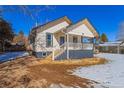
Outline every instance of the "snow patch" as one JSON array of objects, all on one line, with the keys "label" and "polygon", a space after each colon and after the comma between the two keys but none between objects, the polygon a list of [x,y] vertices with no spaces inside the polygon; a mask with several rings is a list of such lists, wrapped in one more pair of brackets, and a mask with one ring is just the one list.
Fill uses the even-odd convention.
[{"label": "snow patch", "polygon": [[28,56],[30,54],[27,52],[6,52],[8,53],[1,54],[0,57],[0,61],[1,63],[7,61],[15,59],[21,57]]},{"label": "snow patch", "polygon": [[92,66],[86,67],[82,67],[75,70],[74,69],[74,73],[73,74],[81,77],[86,78],[97,81],[97,82],[101,82],[100,83],[99,85],[94,85],[97,87],[99,87],[100,84],[100,87],[124,87],[124,55],[122,54],[115,54],[103,53],[101,54],[94,55],[97,57],[100,57],[108,59],[111,62],[109,62],[105,64]]}]

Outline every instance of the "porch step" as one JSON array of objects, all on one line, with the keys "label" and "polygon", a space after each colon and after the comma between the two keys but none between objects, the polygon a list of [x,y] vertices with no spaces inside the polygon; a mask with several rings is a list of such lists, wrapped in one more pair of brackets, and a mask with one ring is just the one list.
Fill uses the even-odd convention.
[{"label": "porch step", "polygon": [[56,57],[55,55],[55,59],[59,56],[63,54],[66,50],[61,50],[63,51],[58,51],[58,53],[55,53]]},{"label": "porch step", "polygon": [[[61,51],[60,50],[58,51],[53,51],[55,52],[54,55],[55,53],[55,58],[59,56],[64,52],[65,52],[65,50]],[[52,53],[46,57],[44,58],[48,59],[51,59],[52,61]]]},{"label": "porch step", "polygon": [[44,58],[46,59],[52,60],[52,53],[49,54],[49,55]]},{"label": "porch step", "polygon": [[65,50],[64,52],[56,57],[55,56],[55,60],[58,60],[67,59],[67,51]]}]

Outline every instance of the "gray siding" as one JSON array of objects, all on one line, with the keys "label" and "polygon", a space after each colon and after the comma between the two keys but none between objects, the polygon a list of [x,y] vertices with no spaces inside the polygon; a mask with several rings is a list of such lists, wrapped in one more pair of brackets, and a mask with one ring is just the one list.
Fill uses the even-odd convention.
[{"label": "gray siding", "polygon": [[[72,59],[76,59],[85,58],[89,58],[93,57],[93,51],[91,50],[69,50],[69,58]],[[66,51],[60,55],[54,59],[58,60],[67,59],[67,51]]]},{"label": "gray siding", "polygon": [[49,56],[48,55],[52,53],[50,52],[34,52],[33,55],[34,55],[38,58],[43,58],[44,57],[43,54],[44,53],[48,54],[45,56]]},{"label": "gray siding", "polygon": [[[85,58],[89,58],[93,57],[93,51],[91,50],[69,50],[69,58],[72,59],[78,59]],[[60,60],[67,59],[67,51],[63,52],[62,54],[55,58],[55,60]],[[34,55],[38,58],[43,58],[43,52],[34,52]],[[47,56],[52,53],[50,52],[45,52],[47,53],[46,57]]]}]

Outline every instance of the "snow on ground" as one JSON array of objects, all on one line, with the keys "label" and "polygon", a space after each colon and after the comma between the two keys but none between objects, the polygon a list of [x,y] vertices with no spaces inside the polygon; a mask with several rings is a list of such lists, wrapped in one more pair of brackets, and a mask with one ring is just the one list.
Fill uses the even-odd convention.
[{"label": "snow on ground", "polygon": [[[98,54],[94,56],[105,58],[109,60],[109,62],[105,64],[92,66],[86,67],[82,67],[75,70],[74,69],[74,73],[72,73],[76,75],[84,78],[84,77],[89,79],[94,80],[100,83],[100,86],[113,87],[124,87],[124,54],[112,54],[104,53],[102,54]],[[99,85],[96,85],[96,87],[99,87]]]},{"label": "snow on ground", "polygon": [[8,53],[1,54],[0,57],[0,63],[3,62],[7,61],[21,57],[23,57],[29,55],[28,52],[6,52]]}]

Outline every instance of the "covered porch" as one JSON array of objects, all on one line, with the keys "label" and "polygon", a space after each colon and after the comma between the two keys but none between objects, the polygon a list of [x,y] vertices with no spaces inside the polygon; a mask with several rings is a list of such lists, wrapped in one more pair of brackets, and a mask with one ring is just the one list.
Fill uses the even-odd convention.
[{"label": "covered porch", "polygon": [[90,37],[83,36],[83,34],[78,35],[69,33],[65,33],[60,31],[61,32],[55,33],[53,33],[53,37],[51,38],[53,38],[52,42],[53,44],[53,48],[54,50],[58,49],[63,48],[71,50],[92,50],[93,48],[93,46],[94,38]]},{"label": "covered porch", "polygon": [[59,59],[57,60],[64,59],[74,59],[86,57],[93,57],[94,41],[94,37],[92,33],[91,33],[90,37],[87,33],[87,35],[83,33],[77,33],[79,34],[74,33],[64,32],[63,30],[52,34],[52,39],[53,37],[52,42],[53,42],[52,55],[52,60],[54,60]]},{"label": "covered porch", "polygon": [[[51,32],[52,52],[52,59],[54,60],[59,56],[63,58],[61,59],[63,59],[67,58],[65,59],[82,58],[83,56],[87,57],[91,57],[93,56],[94,44],[95,39],[98,35],[94,28],[91,25],[88,21],[89,20],[83,20],[85,21],[81,21],[76,24],[70,26],[64,29],[58,30],[60,31]],[[91,55],[92,56],[87,56],[86,52],[87,50],[89,54],[89,50]],[[47,37],[47,41],[49,41],[49,37]]]}]

